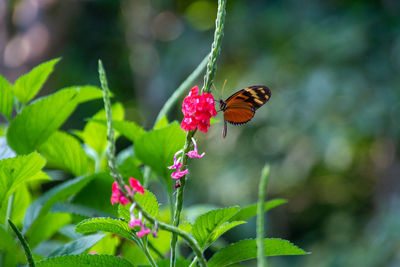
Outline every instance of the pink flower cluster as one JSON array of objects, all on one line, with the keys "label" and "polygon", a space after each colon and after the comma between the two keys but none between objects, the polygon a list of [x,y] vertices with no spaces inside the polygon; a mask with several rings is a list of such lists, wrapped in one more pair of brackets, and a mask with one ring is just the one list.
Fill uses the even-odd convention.
[{"label": "pink flower cluster", "polygon": [[[184,165],[179,161],[181,161],[181,157],[177,158],[179,154],[183,153],[183,149],[177,151],[174,156],[174,164],[168,167],[170,169],[175,169],[175,170],[171,175],[172,178],[178,180],[176,183],[175,188],[176,188],[180,187],[179,180],[182,177],[187,174],[189,170],[188,169],[181,171],[180,168]],[[198,151],[197,144],[194,138],[192,136],[192,141],[194,145],[194,150],[188,152],[187,155],[191,158],[202,158],[205,154],[205,152],[201,153],[203,154],[198,154]]]},{"label": "pink flower cluster", "polygon": [[[129,200],[123,194],[120,190],[120,188],[117,182],[114,182],[112,186],[112,192],[111,201],[112,205],[113,205],[119,202],[123,205],[129,204]],[[127,185],[125,185],[125,187],[129,194],[133,194],[136,192],[141,193],[139,194],[144,194],[144,189],[141,185],[140,182],[132,177],[130,177],[129,180],[129,184],[131,185],[132,189]]]},{"label": "pink flower cluster", "polygon": [[146,227],[145,222],[146,221],[142,220],[142,214],[139,210],[138,217],[138,219],[137,220],[134,214],[134,209],[136,205],[136,203],[133,203],[130,208],[130,221],[128,224],[129,227],[133,228],[136,226],[140,226],[140,231],[139,231],[135,234],[140,238],[150,233],[155,237],[157,237],[158,228],[157,221],[155,224],[155,231],[153,232],[148,228]]},{"label": "pink flower cluster", "polygon": [[190,91],[188,95],[184,98],[182,106],[182,110],[184,117],[181,124],[181,128],[186,131],[198,129],[198,130],[206,134],[210,125],[210,118],[217,115],[217,112],[215,108],[215,104],[214,97],[209,93],[204,93],[199,96],[199,90],[198,86],[194,86]]}]

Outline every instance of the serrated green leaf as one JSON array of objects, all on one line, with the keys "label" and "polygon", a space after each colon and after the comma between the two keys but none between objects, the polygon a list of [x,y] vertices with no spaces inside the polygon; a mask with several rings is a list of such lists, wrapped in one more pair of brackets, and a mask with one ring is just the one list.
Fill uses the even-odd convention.
[{"label": "serrated green leaf", "polygon": [[231,207],[227,208],[212,210],[198,217],[195,222],[192,229],[192,233],[193,237],[197,240],[200,246],[204,249],[210,245],[211,243],[215,241],[214,237],[217,236],[218,238],[216,231],[226,222],[241,209],[238,207]]},{"label": "serrated green leaf", "polygon": [[90,254],[84,255],[68,255],[60,256],[52,258],[48,258],[35,263],[37,267],[72,267],[70,266],[77,267],[103,267],[107,266],[120,267],[134,267],[130,262],[123,258],[117,257],[110,255],[88,255]]},{"label": "serrated green leaf", "polygon": [[29,72],[21,76],[15,81],[14,86],[14,93],[20,102],[25,104],[35,97],[37,93],[38,93],[42,86],[46,81],[48,77],[53,71],[55,65],[61,58],[57,58],[52,60],[45,62],[39,65],[34,68]]},{"label": "serrated green leaf", "polygon": [[89,253],[92,254],[104,254],[113,255],[120,254],[120,250],[119,247],[120,245],[123,241],[119,237],[112,233],[105,233],[105,237],[103,238],[97,243],[92,247],[89,249]]},{"label": "serrated green leaf", "polygon": [[[83,131],[74,131],[75,134],[84,141],[84,143],[96,151],[98,155],[102,155],[108,144],[107,137],[107,126],[95,120],[106,120],[105,110],[101,110],[93,116],[93,120],[89,120],[85,126]],[[122,103],[117,103],[112,106],[112,110],[113,120],[124,120],[124,109]],[[118,136],[116,133],[116,137]]]},{"label": "serrated green leaf", "polygon": [[136,242],[136,239],[126,221],[123,221],[119,219],[101,217],[97,218],[88,219],[81,221],[76,227],[75,231],[81,233],[90,233],[100,231],[108,232],[117,234],[126,238],[129,240]]},{"label": "serrated green leaf", "polygon": [[80,190],[90,181],[96,177],[97,177],[101,174],[92,174],[94,175],[89,175],[78,177],[74,179],[68,181],[54,187],[45,193],[31,204],[27,210],[24,219],[23,233],[26,233],[38,217],[42,216],[48,213],[53,205],[57,202],[63,202],[65,201]]},{"label": "serrated green leaf", "polygon": [[[210,260],[209,259],[208,266],[211,267],[221,267],[240,262],[246,260],[253,259],[257,257],[257,247],[255,239],[249,239],[247,240],[243,240],[232,244],[216,252]],[[265,247],[264,256],[270,256],[293,255],[304,255],[308,253],[293,244],[286,240],[274,238],[268,238],[264,240]]]},{"label": "serrated green leaf", "polygon": [[168,183],[172,183],[170,177],[171,171],[167,167],[173,164],[173,157],[176,152],[182,148],[185,142],[186,135],[177,122],[174,122],[163,128],[150,131],[142,135],[134,147],[135,155],[145,164],[151,167],[155,172],[168,181]]},{"label": "serrated green leaf", "polygon": [[11,122],[7,132],[7,140],[10,147],[19,154],[23,154],[31,152],[35,150],[47,140],[65,121],[71,114],[79,103],[95,98],[96,96],[92,94],[92,98],[88,98],[88,89],[91,93],[94,90],[90,87],[73,87],[69,88],[63,89],[53,94],[37,100],[23,109]]},{"label": "serrated green leaf", "polygon": [[93,234],[95,235],[90,235],[79,238],[68,243],[56,249],[49,254],[49,257],[52,257],[66,255],[76,255],[82,253],[93,246],[101,240],[105,235],[103,234]]},{"label": "serrated green leaf", "polygon": [[235,221],[231,222],[226,222],[224,223],[212,233],[212,234],[209,241],[207,242],[210,244],[214,242],[216,240],[222,235],[226,232],[235,227],[242,224],[247,223],[244,221]]},{"label": "serrated green leaf", "polygon": [[1,75],[0,76],[0,111],[7,119],[11,119],[11,114],[13,106],[13,97],[14,97],[12,85]]},{"label": "serrated green leaf", "polygon": [[44,167],[46,160],[40,156],[36,151],[27,155],[19,156],[12,158],[4,159],[0,161],[0,210],[2,210],[3,205],[6,205],[9,196],[21,185],[27,181],[38,179],[49,179],[49,176],[40,170]]},{"label": "serrated green leaf", "polygon": [[[131,141],[135,143],[145,132],[145,130],[133,121],[115,120],[113,120],[113,128],[117,131],[122,135],[129,139]],[[107,125],[107,121],[103,119],[93,119],[89,121],[97,122],[106,126]]]},{"label": "serrated green leaf", "polygon": [[[158,217],[159,205],[156,198],[153,193],[147,190],[145,190],[145,194],[143,195],[136,193],[134,197],[135,197],[136,202],[143,208],[143,210],[150,214],[153,217]],[[129,205],[120,205],[119,204],[118,209],[119,216],[123,218],[127,221],[131,220],[130,219]],[[137,216],[137,212],[135,209],[135,213]]]},{"label": "serrated green leaf", "polygon": [[47,160],[47,166],[49,167],[56,168],[68,171],[77,176],[94,172],[94,162],[85,152],[77,139],[73,136],[61,131],[56,131],[39,147],[39,151]]},{"label": "serrated green leaf", "polygon": [[[245,207],[241,208],[239,212],[234,216],[229,220],[231,221],[245,221],[252,217],[256,216],[257,212],[257,203],[256,203]],[[265,212],[273,208],[281,205],[287,203],[287,200],[283,199],[274,199],[264,203],[264,212]]]}]

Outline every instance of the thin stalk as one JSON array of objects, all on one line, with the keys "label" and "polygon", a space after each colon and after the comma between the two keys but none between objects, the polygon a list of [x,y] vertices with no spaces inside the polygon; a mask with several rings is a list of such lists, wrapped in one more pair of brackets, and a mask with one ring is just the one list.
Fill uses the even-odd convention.
[{"label": "thin stalk", "polygon": [[175,104],[181,96],[182,97],[187,91],[187,90],[200,75],[205,68],[207,64],[209,59],[209,55],[207,55],[196,68],[181,84],[174,92],[164,105],[157,116],[157,117],[154,124],[154,127],[160,119],[166,115]]},{"label": "thin stalk", "polygon": [[267,262],[265,257],[264,246],[264,212],[263,208],[264,204],[265,194],[267,182],[269,177],[270,169],[268,165],[264,165],[266,166],[263,168],[260,180],[259,187],[259,192],[257,208],[257,266],[260,267],[265,267],[267,266]]},{"label": "thin stalk", "polygon": [[190,264],[189,267],[192,267],[196,265],[198,259],[197,256],[195,257],[194,258]]},{"label": "thin stalk", "polygon": [[151,255],[148,249],[147,243],[146,241],[142,242],[144,243],[143,245],[144,249],[143,250],[146,256],[150,263],[153,267],[157,267],[157,265],[155,261]]},{"label": "thin stalk", "polygon": [[[179,181],[180,181],[180,186],[177,190],[177,194],[176,198],[174,216],[173,225],[177,227],[179,226],[182,208],[183,206],[183,195],[186,179],[186,175],[182,177],[181,177]],[[187,164],[188,158],[187,154],[189,151],[192,143],[191,139],[195,133],[197,131],[195,130],[193,131],[189,131],[186,136],[186,141],[184,147],[182,163],[183,164],[183,168],[187,168]],[[172,233],[171,244],[171,251],[170,266],[173,267],[175,266],[176,258],[176,247],[178,239],[178,238],[177,234]]]},{"label": "thin stalk", "polygon": [[212,44],[211,51],[209,55],[209,61],[207,65],[207,71],[204,77],[204,84],[201,92],[210,92],[211,87],[214,77],[216,69],[216,62],[220,52],[223,34],[225,20],[226,10],[226,0],[218,0],[218,8],[216,22],[216,27],[214,35],[214,40]]},{"label": "thin stalk", "polygon": [[32,256],[31,250],[27,242],[20,231],[18,229],[13,223],[10,219],[8,219],[8,223],[11,227],[17,236],[22,245],[25,252],[28,263],[28,266],[33,267],[35,267],[35,263]]},{"label": "thin stalk", "polygon": [[[132,194],[129,194],[125,187],[125,185],[122,178],[118,172],[115,155],[115,142],[114,133],[112,125],[112,116],[111,105],[109,95],[109,89],[107,83],[105,73],[101,62],[99,59],[99,70],[100,78],[103,90],[103,98],[106,111],[107,125],[108,130],[107,137],[109,142],[108,155],[108,161],[112,176],[114,180],[118,183],[121,193],[132,203],[136,202],[136,209],[142,213],[143,217],[147,219],[151,223],[155,225],[156,219],[146,212],[135,200]],[[161,222],[157,221],[159,228],[176,234],[182,237],[189,245],[193,250],[198,258],[201,266],[204,267],[208,265],[203,255],[202,250],[196,241],[188,234],[177,227]]]}]

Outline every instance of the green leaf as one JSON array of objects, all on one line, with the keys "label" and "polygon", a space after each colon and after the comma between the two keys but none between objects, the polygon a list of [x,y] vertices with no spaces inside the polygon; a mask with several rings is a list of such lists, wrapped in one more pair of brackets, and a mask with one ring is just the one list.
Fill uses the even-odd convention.
[{"label": "green leaf", "polygon": [[46,81],[48,77],[53,71],[55,65],[61,58],[57,58],[52,60],[51,60],[41,64],[32,69],[30,72],[25,74],[21,76],[15,81],[14,88],[14,93],[17,97],[19,101],[25,104],[35,97],[37,93],[38,93],[42,86]]},{"label": "green leaf", "polygon": [[21,261],[25,261],[25,258],[23,250],[15,243],[14,238],[10,231],[7,231],[4,225],[0,224],[0,251],[2,252],[6,252],[5,254],[9,257],[11,257],[12,262]]},{"label": "green leaf", "polygon": [[[124,180],[128,181],[128,177],[133,177],[138,180],[143,184],[143,174],[139,166],[141,163],[138,159],[130,156],[124,160],[122,164],[118,166],[118,169]],[[120,152],[119,155],[121,154]]]},{"label": "green leaf", "polygon": [[[256,216],[257,210],[257,203],[251,205],[241,208],[241,209],[237,214],[230,219],[230,221],[245,221],[252,217]],[[264,203],[264,212],[265,212],[273,208],[281,205],[287,203],[287,200],[283,199],[274,199]]]},{"label": "green leaf", "polygon": [[[150,214],[153,217],[157,217],[159,209],[159,205],[156,198],[153,193],[147,190],[145,190],[145,194],[143,195],[136,193],[134,197],[135,197],[136,202],[143,208],[143,210]],[[118,207],[118,212],[120,217],[124,218],[127,221],[131,220],[130,219],[129,205],[125,205],[125,206],[120,204]],[[135,209],[135,213],[137,216],[137,212]]]},{"label": "green leaf", "polygon": [[105,235],[103,234],[93,234],[95,235],[90,235],[79,238],[68,243],[56,249],[49,254],[49,257],[52,257],[66,255],[76,255],[82,253],[93,246],[102,239]]},{"label": "green leaf", "polygon": [[27,239],[28,238],[30,246],[33,248],[43,241],[50,238],[55,234],[63,227],[71,222],[72,216],[66,213],[48,213],[38,217],[38,218],[26,234]]},{"label": "green leaf", "polygon": [[[253,259],[257,257],[257,248],[255,239],[249,239],[247,240],[243,240],[232,244],[216,252],[210,260],[209,259],[208,266],[211,267],[221,267],[240,262],[246,260]],[[272,238],[268,238],[264,240],[265,249],[264,256],[271,256],[294,255],[304,255],[308,253],[294,245],[287,240]]]},{"label": "green leaf", "polygon": [[13,96],[14,96],[13,92],[13,88],[11,84],[1,75],[0,76],[0,111],[6,118],[10,120],[11,118],[11,114],[13,106]]},{"label": "green leaf", "polygon": [[94,208],[81,205],[74,204],[72,203],[65,202],[61,203],[55,203],[52,208],[50,212],[61,212],[68,213],[90,218],[95,217],[107,217],[112,216],[112,215],[108,213]]},{"label": "green leaf", "polygon": [[167,124],[169,123],[167,117],[168,116],[164,116],[155,124],[154,129],[160,129],[169,125]]},{"label": "green leaf", "polygon": [[[186,267],[190,265],[190,261],[183,259],[177,259],[175,263],[175,267]],[[162,260],[157,262],[157,267],[169,267],[170,265],[170,259],[164,259]],[[147,264],[145,265],[139,264],[138,267],[151,267],[151,265]]]},{"label": "green leaf", "polygon": [[[122,135],[129,139],[131,141],[135,143],[145,132],[145,130],[133,121],[117,120],[113,120],[113,128],[117,131]],[[104,125],[105,126],[107,125],[107,121],[103,119],[91,119],[90,121],[99,123]]]},{"label": "green leaf", "polygon": [[174,122],[163,128],[150,131],[142,135],[134,147],[136,156],[145,164],[149,166],[158,174],[170,182],[169,174],[172,172],[167,167],[173,164],[173,157],[176,152],[182,148],[185,142],[186,135],[177,122]]},{"label": "green leaf", "polygon": [[53,94],[37,100],[23,109],[21,113],[16,116],[9,126],[7,133],[7,140],[10,147],[19,154],[23,154],[31,152],[39,148],[65,121],[71,114],[79,103],[95,98],[97,96],[95,95],[88,96],[94,91],[92,87],[73,87],[69,88],[63,89]]},{"label": "green leaf", "polygon": [[82,254],[84,255],[68,255],[60,256],[52,258],[48,258],[35,263],[37,267],[72,267],[70,266],[77,267],[102,267],[106,266],[121,267],[134,267],[130,262],[123,258],[117,257],[110,255],[92,255],[86,254],[88,255]]},{"label": "green leaf", "polygon": [[[237,225],[223,224],[226,222],[239,211],[240,208],[236,206],[237,207],[232,207],[220,209],[212,210],[198,217],[195,222],[192,229],[192,233],[193,237],[197,240],[200,246],[204,249],[206,248],[219,237],[222,233]],[[242,222],[238,223],[241,224]]]},{"label": "green leaf", "polygon": [[78,140],[73,136],[61,131],[56,131],[48,138],[46,142],[42,144],[39,148],[39,152],[47,159],[47,166],[50,167],[65,170],[70,172],[76,176],[79,176],[85,174],[94,172],[94,161],[90,159],[83,149]]},{"label": "green leaf", "polygon": [[46,160],[40,156],[36,151],[27,155],[19,156],[12,158],[0,160],[0,210],[8,201],[8,197],[21,185],[25,182],[37,179],[49,179],[49,176],[40,170],[44,167]]},{"label": "green leaf", "polygon": [[[106,120],[105,110],[101,110],[94,115],[92,120],[88,121],[85,126],[83,131],[74,131],[74,133],[86,143],[90,147],[96,151],[98,155],[102,155],[107,146],[107,126],[94,120]],[[124,120],[124,109],[122,103],[117,103],[112,106],[112,110],[113,120]]]},{"label": "green leaf", "polygon": [[31,204],[27,210],[24,219],[23,233],[26,233],[38,217],[42,216],[48,213],[53,205],[57,202],[63,202],[70,198],[71,196],[75,194],[80,190],[90,181],[95,178],[99,176],[99,174],[92,174],[94,175],[81,176],[68,181],[54,187],[45,193]]},{"label": "green leaf", "polygon": [[93,218],[84,220],[79,223],[76,227],[75,231],[81,233],[90,233],[100,231],[108,232],[112,233],[117,234],[126,238],[129,240],[136,242],[136,239],[126,221],[123,221],[119,219],[101,217],[99,218]]}]

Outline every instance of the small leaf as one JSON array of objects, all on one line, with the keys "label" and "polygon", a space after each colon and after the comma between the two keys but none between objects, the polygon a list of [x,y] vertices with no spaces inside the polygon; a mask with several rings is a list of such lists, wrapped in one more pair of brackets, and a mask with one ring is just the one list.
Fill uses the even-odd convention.
[{"label": "small leaf", "polygon": [[70,266],[77,267],[102,267],[106,266],[121,267],[134,267],[130,262],[123,258],[117,257],[110,255],[95,255],[83,254],[81,255],[68,255],[60,256],[52,258],[48,258],[35,263],[37,267],[72,267]]},{"label": "small leaf", "polygon": [[136,238],[132,233],[128,223],[119,219],[107,218],[102,217],[98,218],[87,219],[82,221],[76,226],[75,231],[81,233],[90,233],[100,231],[108,232],[117,234],[126,238],[129,240],[136,242]]},{"label": "small leaf", "polygon": [[239,225],[247,223],[244,221],[234,221],[232,222],[226,222],[224,223],[212,233],[212,235],[208,243],[212,243],[216,240],[222,235],[226,232],[235,227]]},{"label": "small leaf", "polygon": [[[83,131],[75,131],[74,133],[80,138],[90,147],[96,151],[98,155],[102,155],[108,144],[107,137],[107,127],[103,124],[93,120],[106,120],[105,110],[101,110],[94,115],[92,120],[88,121],[85,126]],[[124,120],[124,109],[122,103],[117,103],[112,106],[112,114],[114,120]]]},{"label": "small leaf", "polygon": [[90,159],[81,146],[78,140],[73,136],[61,131],[56,131],[48,138],[46,142],[42,144],[39,148],[39,152],[47,159],[47,166],[49,167],[61,169],[68,171],[77,176],[94,172],[94,161]]},{"label": "small leaf", "polygon": [[80,190],[90,181],[95,178],[99,176],[99,174],[95,174],[93,175],[81,176],[63,183],[54,187],[45,193],[33,202],[29,207],[26,212],[24,219],[23,233],[26,233],[38,217],[48,213],[53,205],[57,202],[63,202],[70,198],[71,196],[75,194]]},{"label": "small leaf", "polygon": [[68,243],[56,249],[49,254],[49,257],[52,257],[66,255],[76,255],[82,253],[93,246],[102,239],[105,235],[103,234],[93,234],[95,235],[90,235],[79,238]]},{"label": "small leaf", "polygon": [[154,129],[160,129],[169,125],[167,124],[169,123],[167,117],[168,116],[164,116],[155,124]]},{"label": "small leaf", "polygon": [[49,179],[49,176],[40,170],[44,167],[46,160],[40,156],[36,151],[27,155],[14,157],[15,158],[4,159],[0,161],[0,211],[4,205],[8,202],[8,196],[15,192],[16,189],[25,182],[28,181],[38,179]]},{"label": "small leaf", "polygon": [[[257,257],[257,247],[255,239],[249,239],[247,240],[243,240],[232,244],[216,252],[213,256],[209,261],[207,266],[214,267],[221,267],[240,262],[246,260],[253,259]],[[286,240],[273,238],[269,238],[264,240],[265,252],[264,256],[270,256],[293,255],[304,255],[308,253],[294,245]]]},{"label": "small leaf", "polygon": [[177,122],[175,122],[163,128],[150,131],[141,136],[134,147],[136,156],[145,164],[149,166],[158,174],[170,182],[169,174],[172,172],[167,167],[173,164],[173,157],[176,152],[184,146],[186,135]]},{"label": "small leaf", "polygon": [[[252,217],[256,216],[257,212],[257,203],[241,208],[239,212],[234,216],[229,220],[231,221],[245,221]],[[283,204],[287,203],[287,200],[283,199],[274,199],[264,203],[264,212],[265,212],[273,208]]]},{"label": "small leaf", "polygon": [[37,93],[38,93],[42,86],[46,81],[48,77],[53,71],[55,65],[61,58],[57,58],[52,60],[45,62],[33,68],[30,72],[25,74],[21,76],[15,81],[14,88],[14,92],[17,97],[19,101],[25,104],[35,97]]},{"label": "small leaf", "polygon": [[11,118],[11,114],[13,106],[13,98],[14,96],[12,86],[1,74],[0,77],[0,111],[6,118],[10,120]]},{"label": "small leaf", "polygon": [[[212,210],[198,217],[195,222],[192,229],[192,233],[193,237],[197,240],[200,246],[204,249],[206,248],[220,236],[216,233],[220,227],[224,228],[226,225],[222,226],[226,222],[239,211],[240,207],[231,207],[227,208]],[[223,234],[223,229],[221,229],[220,233]],[[231,228],[225,229],[227,230]]]},{"label": "small leaf", "polygon": [[[145,130],[133,121],[115,120],[113,120],[113,128],[117,131],[122,135],[129,139],[131,141],[135,143],[145,132]],[[106,126],[107,125],[107,121],[103,119],[104,120],[98,119],[92,119],[89,121],[100,123]]]},{"label": "small leaf", "polygon": [[[136,193],[134,197],[137,203],[148,213],[153,217],[157,217],[159,209],[159,205],[156,198],[153,193],[147,190],[145,190],[145,194],[143,195]],[[130,205],[119,205],[118,210],[119,216],[123,218],[127,221],[131,220],[130,219],[130,213],[129,211]],[[135,213],[137,216],[137,212],[135,209]]]},{"label": "small leaf", "polygon": [[[59,91],[53,94],[37,100],[23,109],[11,122],[7,132],[7,140],[10,147],[19,154],[24,154],[29,153],[39,148],[65,121],[72,113],[78,104],[84,101],[92,99],[95,95],[90,98],[87,95],[87,91],[93,92],[93,87],[71,87]],[[84,97],[80,98],[82,94]]]}]

